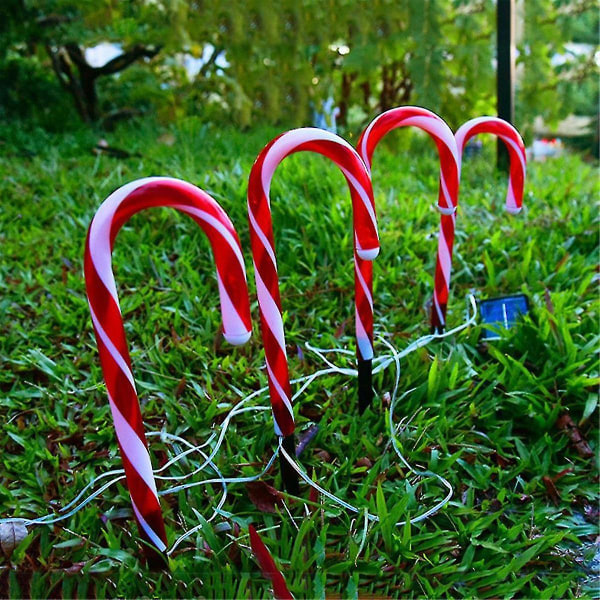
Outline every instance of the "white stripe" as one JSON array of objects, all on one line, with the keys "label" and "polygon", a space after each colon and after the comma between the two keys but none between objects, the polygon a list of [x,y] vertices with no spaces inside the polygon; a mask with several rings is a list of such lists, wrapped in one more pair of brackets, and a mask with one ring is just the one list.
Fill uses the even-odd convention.
[{"label": "white stripe", "polygon": [[227,291],[221,279],[219,272],[217,270],[217,280],[219,291],[222,317],[224,333],[223,334],[226,340],[233,345],[239,345],[245,343],[250,338],[251,332],[244,323],[237,310],[233,304]]},{"label": "white stripe", "polygon": [[[493,123],[508,126],[515,138],[523,144],[522,139],[518,131],[509,123],[501,119],[494,117],[488,117],[484,116],[469,120],[458,129],[455,136],[459,152],[459,180],[461,175],[462,154],[470,133],[474,128],[481,124]],[[481,133],[491,133],[500,139],[513,150],[518,158],[520,164],[524,180],[526,175],[526,160],[521,147],[513,138],[506,134],[494,134],[491,132],[482,131]],[[509,179],[506,200],[506,208],[510,213],[515,214],[521,210],[517,205],[511,178],[509,173]]]},{"label": "white stripe", "polygon": [[511,213],[519,212],[520,208],[517,205],[515,196],[513,188],[512,180],[509,176],[509,179],[506,200],[506,210]]},{"label": "white stripe", "polygon": [[[506,201],[506,210],[514,215],[520,211],[520,207],[517,206],[516,199],[514,193],[512,177],[509,175],[508,187]],[[525,181],[526,171],[525,159],[523,158],[521,150],[518,145],[509,137],[502,135],[500,138],[514,150],[520,162],[523,178]]]},{"label": "white stripe", "polygon": [[270,330],[273,334],[287,359],[282,318],[278,307],[275,301],[266,287],[262,279],[258,270],[255,264],[255,278],[260,309]]},{"label": "white stripe", "polygon": [[[364,165],[363,161],[356,151],[347,141],[333,133],[316,128],[299,128],[285,133],[277,139],[269,149],[264,159],[261,171],[261,181],[264,193],[270,208],[270,187],[273,174],[281,161],[300,145],[307,142],[324,141],[330,141],[348,149]],[[368,194],[352,174],[346,171],[336,160],[331,160],[340,168],[361,198],[369,215],[378,239],[377,222],[373,206]],[[274,266],[276,266],[274,253],[264,234],[253,216],[250,204],[248,202],[248,210],[250,223],[272,259]],[[375,258],[379,248],[363,250],[360,246],[359,256],[366,258],[370,257]]]},{"label": "white stripe", "polygon": [[448,290],[450,285],[451,267],[451,262],[449,249],[444,235],[442,227],[440,226],[438,237],[438,255],[440,263],[445,280]]},{"label": "white stripe", "polygon": [[360,151],[359,152],[368,172],[371,176],[371,164],[368,155],[368,139],[370,135],[371,131],[380,118],[384,116],[387,113],[383,113],[374,119],[368,126],[363,135]]},{"label": "white stripe", "polygon": [[281,161],[297,147],[302,144],[307,142],[322,141],[329,141],[334,142],[349,149],[354,155],[357,151],[345,140],[339,136],[328,131],[316,128],[306,127],[289,131],[280,136],[269,149],[264,159],[261,171],[261,180],[265,196],[269,199],[269,193],[271,181],[274,172]]},{"label": "white stripe", "polygon": [[92,262],[98,275],[118,306],[119,302],[114,278],[112,270],[112,261],[110,243],[110,232],[114,215],[125,198],[136,189],[149,183],[163,178],[145,178],[127,184],[118,189],[106,198],[97,211],[91,223],[89,233],[89,249]]},{"label": "white stripe", "polygon": [[279,396],[290,414],[292,421],[294,421],[293,409],[289,399],[282,388],[270,367],[268,360],[265,360],[268,373],[270,380],[273,384]]},{"label": "white stripe", "polygon": [[144,481],[158,502],[158,497],[149,454],[146,447],[135,431],[119,410],[109,393],[108,396],[116,432],[123,452],[136,471]]},{"label": "white stripe", "polygon": [[435,292],[434,293],[434,305],[436,312],[438,316],[438,320],[441,326],[445,326],[445,320]]},{"label": "white stripe", "polygon": [[138,509],[132,497],[131,498],[132,506],[135,514],[140,525],[148,537],[160,552],[164,552],[166,550],[166,546],[160,538],[152,529],[148,523],[145,520]]},{"label": "white stripe", "polygon": [[368,288],[366,283],[363,277],[356,259],[355,258],[354,264],[355,262],[355,271],[357,278],[360,283],[361,287],[362,288],[369,303],[372,312],[373,310],[373,301],[372,297],[371,292]]},{"label": "white stripe", "polygon": [[[368,156],[368,139],[372,129],[378,121],[390,113],[403,113],[413,110],[423,111],[423,114],[413,116],[418,116],[436,119],[445,123],[445,122],[440,116],[426,108],[415,106],[406,106],[404,107],[398,107],[390,109],[379,115],[371,122],[363,133],[361,147],[359,153],[365,164],[369,173],[371,172],[371,165]],[[399,120],[390,130],[386,131],[384,135],[393,129],[400,127],[405,125],[404,120],[412,117],[402,115]]]},{"label": "white stripe", "polygon": [[[482,116],[470,120],[464,123],[456,132],[455,137],[459,153],[460,160],[462,160],[462,156],[466,142],[467,137],[472,129],[481,124],[491,122],[508,126],[511,130],[514,136],[523,143],[519,132],[508,122],[493,116]],[[524,174],[526,170],[526,161],[521,148],[514,140],[503,134],[500,134],[499,137],[514,148],[519,158]]]},{"label": "white stripe", "polygon": [[231,248],[237,258],[243,273],[246,277],[244,261],[239,244],[235,238],[225,225],[212,215],[209,213],[196,208],[183,205],[171,205],[172,208],[179,210],[190,215],[193,215],[202,220],[218,231]]},{"label": "white stripe", "polygon": [[466,143],[466,140],[471,130],[480,124],[490,122],[501,123],[502,121],[496,117],[488,116],[481,116],[469,120],[459,127],[455,134],[455,137],[459,154],[463,154]]},{"label": "white stripe", "polygon": [[357,309],[355,307],[355,317],[356,339],[357,344],[359,349],[360,355],[364,360],[368,360],[372,359],[374,354],[370,339],[366,332]]},{"label": "white stripe", "polygon": [[519,146],[513,139],[505,135],[501,135],[497,137],[499,137],[507,144],[511,146],[514,150],[516,154],[519,159],[524,178],[526,174],[526,165],[525,158],[523,155],[522,150]]},{"label": "white stripe", "polygon": [[[447,124],[440,117],[420,116],[416,116],[404,119],[403,124],[409,126],[415,126],[434,135],[447,147],[454,159],[458,174],[460,160],[455,138]],[[449,194],[443,173],[443,169],[441,166],[440,171],[440,183],[443,195],[446,201],[446,207],[437,207],[442,214],[452,214],[456,208]]]},{"label": "white stripe", "polygon": [[[360,197],[368,213],[378,240],[379,239],[378,234],[377,221],[372,203],[367,193],[354,176],[344,168],[340,167],[340,169],[348,179]],[[357,219],[356,214],[354,219]]]},{"label": "white stripe", "polygon": [[450,197],[445,180],[442,169],[440,169],[440,186],[442,190],[442,193],[446,201],[446,207],[444,208],[438,206],[438,210],[444,214],[449,215],[455,213],[456,209]]},{"label": "white stripe", "polygon": [[251,209],[250,205],[248,203],[248,210],[249,220],[252,227],[257,235],[270,258],[276,271],[277,269],[277,264],[275,256],[274,251],[269,241],[257,222],[255,218]]},{"label": "white stripe", "polygon": [[447,147],[450,151],[457,166],[459,161],[456,140],[449,127],[441,118],[435,118],[427,116],[414,116],[403,121],[403,125],[415,126],[433,134],[441,140]]},{"label": "white stripe", "polygon": [[110,354],[120,369],[125,375],[129,381],[134,391],[136,391],[133,375],[124,357],[120,353],[119,351],[108,336],[97,317],[91,305],[88,300],[92,320],[97,333]]},{"label": "white stripe", "polygon": [[[118,306],[119,302],[114,278],[112,270],[112,260],[110,244],[110,232],[114,216],[123,201],[135,190],[148,184],[157,183],[175,183],[186,188],[194,195],[208,195],[197,187],[183,180],[167,177],[148,177],[131,182],[121,187],[108,196],[99,208],[94,217],[90,226],[89,241],[90,256],[97,273]],[[169,206],[169,202],[165,202],[165,206]],[[243,258],[240,263],[243,265]]]}]

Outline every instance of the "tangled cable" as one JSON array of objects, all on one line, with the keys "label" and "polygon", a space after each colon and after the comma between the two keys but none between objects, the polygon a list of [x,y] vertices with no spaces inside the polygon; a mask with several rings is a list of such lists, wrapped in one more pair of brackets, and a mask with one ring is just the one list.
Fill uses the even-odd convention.
[{"label": "tangled cable", "polygon": [[[214,461],[225,439],[229,425],[234,417],[243,413],[270,411],[270,405],[246,406],[248,402],[266,394],[269,388],[265,386],[244,397],[229,413],[221,424],[219,433],[213,432],[205,442],[196,446],[179,436],[164,431],[147,433],[148,437],[159,437],[163,443],[179,443],[186,446],[186,450],[177,453],[162,466],[154,471],[157,480],[179,482],[159,492],[160,497],[203,485],[218,484],[222,486],[221,496],[207,522],[214,520],[218,515],[227,516],[222,509],[228,496],[228,484],[251,482],[261,478],[269,471],[280,452],[303,480],[326,498],[353,513],[364,514],[365,524],[379,521],[379,517],[349,503],[328,491],[312,480],[304,470],[282,445],[283,438],[279,437],[277,448],[262,470],[258,474],[241,477],[224,477]],[[443,476],[428,470],[420,470],[412,467],[401,451],[396,437],[397,431],[394,425],[395,405],[414,390],[408,390],[398,397],[401,370],[400,360],[430,342],[454,335],[474,324],[477,317],[477,305],[474,297],[471,293],[467,298],[471,308],[464,323],[444,333],[434,333],[417,339],[400,352],[388,341],[380,337],[381,341],[391,353],[374,358],[374,374],[384,371],[391,363],[395,365],[394,383],[390,401],[388,425],[391,444],[397,456],[406,469],[420,477],[434,478],[447,489],[446,496],[431,508],[408,520],[412,524],[426,520],[447,505],[453,494],[453,487]],[[125,478],[124,469],[115,469],[106,472],[95,478],[82,489],[73,500],[59,510],[59,514],[50,514],[31,519],[17,517],[0,519],[0,524],[13,523],[24,525],[49,525],[68,519],[81,510],[110,487]],[[314,381],[322,376],[334,373],[354,377],[358,375],[358,370],[336,365],[325,356],[329,353],[334,353],[353,356],[353,352],[341,348],[321,349],[306,343],[305,347],[321,359],[328,366],[309,375],[291,380],[292,384],[301,384],[291,400],[296,401]],[[181,475],[163,475],[171,466],[196,453],[200,455],[202,462],[191,471]],[[202,522],[187,531],[172,544],[166,554],[171,555],[181,543],[203,527]],[[205,470],[209,467],[216,476],[198,481],[180,483]],[[85,495],[101,481],[111,478],[87,496]],[[214,446],[210,451],[204,451],[216,439]],[[398,521],[395,526],[403,526],[408,521]]]}]

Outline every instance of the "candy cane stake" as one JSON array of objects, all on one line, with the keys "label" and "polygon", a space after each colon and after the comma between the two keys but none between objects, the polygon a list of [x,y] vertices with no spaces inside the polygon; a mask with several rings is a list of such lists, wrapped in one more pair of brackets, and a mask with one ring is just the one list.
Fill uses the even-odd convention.
[{"label": "candy cane stake", "polygon": [[[518,213],[522,207],[524,181],[526,170],[526,152],[521,136],[515,128],[504,120],[494,117],[478,117],[465,123],[457,130],[455,137],[457,145],[459,161],[459,186],[460,182],[462,159],[462,154],[467,143],[472,137],[481,133],[491,133],[500,138],[506,144],[510,157],[510,165],[508,187],[506,199],[506,210],[512,214]],[[445,233],[439,237],[438,258],[438,267],[435,276],[435,288],[438,292],[438,305],[441,311],[432,313],[432,327],[439,332],[444,330],[451,274],[451,266],[456,223],[455,215],[447,216],[441,215],[441,230]],[[440,257],[446,255],[446,250],[450,262],[440,266]],[[448,271],[442,268],[448,264]]]},{"label": "candy cane stake", "polygon": [[454,232],[454,215],[458,200],[458,187],[459,157],[455,138],[447,124],[435,113],[420,107],[407,106],[391,109],[376,117],[361,134],[356,146],[370,173],[373,154],[377,145],[386,134],[399,127],[414,126],[426,131],[436,143],[440,161],[440,179],[438,203],[437,208],[442,215],[439,236],[432,313],[432,325],[437,329],[445,323],[445,314],[451,270],[451,255]]},{"label": "candy cane stake", "polygon": [[[134,214],[146,208],[168,206],[190,215],[206,233],[214,253],[225,339],[233,344],[244,344],[252,332],[244,262],[237,234],[228,216],[215,200],[197,187],[177,179],[155,177],[138,180],[121,187],[110,195],[99,208],[90,225],[86,242],[84,267],[87,294],[111,410],[135,517],[142,537],[161,553],[165,552],[167,545],[166,533],[149,455],[112,268],[112,250],[115,238],[122,225]],[[151,562],[156,559],[156,551],[146,547],[146,555]]]},{"label": "candy cane stake", "polygon": [[[312,151],[330,158],[342,171],[350,188],[353,210],[355,263],[355,306],[359,373],[371,374],[373,314],[371,280],[362,278],[360,261],[372,261],[378,254],[379,244],[371,181],[364,164],[354,149],[344,140],[335,134],[315,128],[302,128],[287,132],[274,139],[262,150],[251,170],[248,191],[248,210],[253,258],[263,340],[276,435],[284,436],[284,445],[289,454],[294,454],[294,422],[283,323],[269,194],[272,177],[276,168],[285,157],[300,151]],[[288,491],[298,494],[298,474],[282,459],[281,466],[283,480]],[[372,387],[363,384],[359,389],[371,399]],[[359,402],[366,403],[362,397]]]}]

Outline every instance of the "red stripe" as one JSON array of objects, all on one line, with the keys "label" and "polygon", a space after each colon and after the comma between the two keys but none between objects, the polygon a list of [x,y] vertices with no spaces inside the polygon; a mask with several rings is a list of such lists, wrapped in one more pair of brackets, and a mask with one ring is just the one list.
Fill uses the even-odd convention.
[{"label": "red stripe", "polygon": [[[204,192],[181,182],[160,180],[142,185],[123,198],[114,213],[109,234],[111,247],[120,228],[134,214],[147,208],[176,205],[197,208],[215,217],[230,232],[239,248],[239,239],[231,222],[220,206]],[[91,256],[94,251],[90,246],[88,232],[84,265],[87,295],[94,313],[109,339],[131,370],[131,362],[121,315],[118,307],[96,270]],[[214,227],[197,217],[193,217],[205,232],[209,240],[222,281],[244,325],[251,329],[248,293],[243,270],[234,251]],[[116,406],[147,448],[138,397],[130,381],[113,357],[96,331],[97,344],[107,389]],[[167,541],[160,506],[153,492],[131,464],[120,446],[128,486],[132,499],[143,518],[166,545]],[[141,535],[147,537],[141,528]]]},{"label": "red stripe", "polygon": [[[316,139],[300,143],[289,151],[285,156],[302,151],[311,151],[325,156],[350,173],[364,190],[374,215],[375,211],[371,181],[365,166],[357,153],[342,143],[326,140]],[[248,209],[266,238],[273,252],[275,247],[271,211],[262,182],[262,173],[266,156],[279,136],[266,145],[252,167],[248,187]],[[261,279],[281,313],[281,303],[277,271],[252,224],[250,222],[251,244],[256,273]],[[269,329],[261,309],[261,332],[267,360],[273,372],[273,376],[287,395],[291,398],[287,360],[276,339]],[[354,229],[361,248],[374,249],[379,247],[377,230],[361,197],[345,175],[350,188],[353,210]],[[288,436],[294,432],[294,420],[280,398],[273,381],[269,375],[269,386],[274,417],[283,435]],[[356,300],[363,324],[372,338],[373,318],[371,308],[365,297],[359,282],[355,280]],[[371,278],[366,276],[367,285],[371,283]]]}]

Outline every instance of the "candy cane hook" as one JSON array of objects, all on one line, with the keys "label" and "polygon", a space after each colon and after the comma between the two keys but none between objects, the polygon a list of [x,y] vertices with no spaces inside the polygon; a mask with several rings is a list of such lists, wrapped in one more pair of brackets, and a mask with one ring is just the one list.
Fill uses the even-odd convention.
[{"label": "candy cane hook", "polygon": [[526,150],[522,139],[519,133],[509,122],[496,117],[485,116],[472,119],[464,123],[456,132],[455,137],[459,154],[459,184],[462,167],[462,157],[464,149],[471,138],[479,134],[486,133],[493,134],[502,140],[506,146],[509,153],[510,161],[508,184],[506,199],[506,210],[511,214],[517,214],[522,207],[524,183],[526,174]]},{"label": "candy cane hook", "polygon": [[458,201],[459,156],[455,139],[449,127],[440,117],[431,111],[420,107],[406,106],[388,110],[374,119],[362,133],[356,147],[370,172],[373,153],[377,145],[385,135],[394,129],[405,126],[414,126],[426,131],[435,142],[437,147],[440,161],[440,179],[438,203],[437,208],[442,215],[439,236],[432,313],[432,324],[438,329],[438,322],[444,323],[451,269],[451,255],[454,230],[448,223],[454,223],[454,215]]},{"label": "candy cane hook", "polygon": [[[270,142],[262,151],[253,165],[249,179],[248,196],[248,210],[253,258],[261,322],[261,332],[265,350],[267,371],[276,433],[285,437],[287,450],[293,452],[293,434],[295,426],[291,401],[291,392],[281,310],[281,304],[269,194],[272,177],[277,166],[287,156],[298,151],[312,151],[330,158],[342,171],[350,187],[353,209],[355,260],[359,261],[372,261],[379,252],[379,244],[371,181],[364,164],[355,150],[344,140],[335,134],[315,128],[301,128],[284,133]],[[373,311],[370,281],[361,280],[360,266],[355,267],[355,291],[357,343],[360,363],[367,361],[369,366],[372,358],[372,334]],[[296,490],[298,483],[297,476],[283,461],[282,474],[288,490]]]},{"label": "candy cane hook", "polygon": [[[459,186],[460,182],[462,163],[462,156],[465,147],[470,138],[481,133],[490,133],[495,135],[503,141],[507,147],[510,158],[510,165],[508,187],[506,199],[506,210],[512,214],[518,213],[522,207],[524,181],[526,170],[526,153],[522,138],[514,127],[504,120],[494,117],[479,117],[466,122],[457,130],[455,137],[457,145],[459,161]],[[456,222],[455,215],[441,215],[438,255],[438,264],[441,256],[445,256],[446,252],[449,257],[449,267],[447,271],[440,268],[436,268],[435,288],[438,292],[438,305],[441,312],[432,312],[432,327],[439,332],[443,331],[445,325],[446,309],[448,300]]]},{"label": "candy cane hook", "polygon": [[115,238],[122,225],[134,214],[146,208],[168,206],[188,214],[200,225],[209,239],[215,259],[224,333],[224,337],[232,344],[243,344],[249,339],[251,332],[249,303],[244,262],[237,233],[225,211],[207,194],[193,185],[177,179],[155,177],[134,181],[113,192],[102,204],[91,222],[86,243],[84,268],[87,294],[109,401],[134,512],[142,537],[160,552],[166,551],[167,542],[164,522],[159,502],[144,430],[112,267],[112,250]]}]

